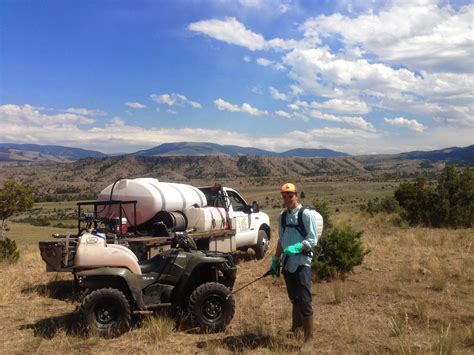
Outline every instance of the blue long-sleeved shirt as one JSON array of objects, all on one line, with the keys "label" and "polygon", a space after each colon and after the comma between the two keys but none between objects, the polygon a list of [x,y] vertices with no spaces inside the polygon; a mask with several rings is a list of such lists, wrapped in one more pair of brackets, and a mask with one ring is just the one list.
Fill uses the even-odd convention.
[{"label": "blue long-sleeved shirt", "polygon": [[[318,241],[317,228],[317,222],[315,214],[308,209],[304,210],[302,216],[307,235],[303,236],[298,232],[296,228],[288,227],[288,225],[298,225],[298,212],[302,206],[300,203],[295,209],[287,212],[286,217],[287,226],[283,232],[281,220],[284,211],[281,212],[278,219],[279,225],[279,243],[281,244],[282,250],[291,245],[299,242],[303,244],[303,249],[307,251],[311,251]],[[295,272],[299,265],[311,266],[312,255],[308,253],[301,254],[290,256],[284,255],[287,259],[285,269],[291,272]]]}]

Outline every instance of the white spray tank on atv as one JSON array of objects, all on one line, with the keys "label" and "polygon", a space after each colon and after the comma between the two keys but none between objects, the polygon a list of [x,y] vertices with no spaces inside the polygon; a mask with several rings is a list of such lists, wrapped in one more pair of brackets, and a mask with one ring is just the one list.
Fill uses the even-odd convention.
[{"label": "white spray tank on atv", "polygon": [[100,236],[85,232],[80,238],[74,261],[74,268],[79,269],[89,269],[101,267],[124,267],[129,269],[132,273],[141,275],[141,270],[136,256],[131,250],[121,245],[109,244],[106,243],[105,239]]},{"label": "white spray tank on atv", "polygon": [[[207,201],[205,195],[198,189],[192,186],[184,184],[159,182],[158,179],[150,178],[138,178],[134,179],[121,179],[102,190],[98,197],[97,201],[119,200],[126,201],[137,200],[136,221],[134,221],[134,213],[132,204],[124,206],[125,213],[127,217],[129,226],[134,224],[141,225],[153,219],[158,212],[163,211],[173,212],[176,211],[183,211],[193,206],[203,207],[207,205]],[[116,206],[107,206],[103,211],[99,211],[99,216],[111,218],[119,216],[119,214]]]}]

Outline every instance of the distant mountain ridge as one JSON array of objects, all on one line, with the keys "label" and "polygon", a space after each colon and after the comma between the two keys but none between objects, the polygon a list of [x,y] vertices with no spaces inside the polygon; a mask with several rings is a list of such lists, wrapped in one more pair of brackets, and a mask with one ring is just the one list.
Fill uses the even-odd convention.
[{"label": "distant mountain ridge", "polygon": [[474,144],[469,146],[460,148],[456,147],[445,148],[443,149],[431,151],[415,151],[398,154],[403,158],[412,159],[422,159],[431,161],[435,161],[446,160],[455,163],[474,165]]},{"label": "distant mountain ridge", "polygon": [[244,147],[233,145],[221,145],[213,143],[203,142],[177,142],[175,143],[165,143],[152,148],[131,153],[115,154],[105,154],[98,151],[51,145],[0,143],[0,161],[13,161],[24,162],[49,161],[53,162],[72,161],[90,157],[97,158],[122,155],[125,156],[142,156],[146,157],[165,156],[195,156],[220,155],[235,156],[252,155],[268,157],[288,157],[292,156],[299,157],[330,157],[347,156],[348,154],[327,149],[295,149],[280,153],[270,151],[252,147]]},{"label": "distant mountain ridge", "polygon": [[[298,148],[279,153],[252,147],[244,147],[233,145],[222,145],[204,142],[177,142],[175,143],[165,143],[152,148],[128,154],[105,154],[99,151],[53,145],[0,143],[0,161],[23,162],[68,162],[88,158],[101,158],[115,156],[157,157],[164,156],[248,156],[252,155],[264,157],[326,158],[349,157],[349,154],[328,149]],[[414,159],[432,162],[444,161],[455,164],[474,166],[474,145],[466,147],[453,147],[431,151],[414,151],[396,154],[372,155],[373,159],[377,156],[382,159],[386,157],[404,159]]]},{"label": "distant mountain ridge", "polygon": [[298,148],[283,152],[278,154],[279,156],[292,157],[330,157],[349,156],[349,154],[329,149],[320,149],[302,148]]},{"label": "distant mountain ridge", "polygon": [[98,151],[63,146],[53,145],[24,144],[0,143],[0,161],[51,161],[55,162],[66,161],[72,161],[90,157],[99,158],[107,157],[108,155]]},{"label": "distant mountain ridge", "polygon": [[174,143],[165,143],[155,147],[145,150],[141,150],[129,155],[138,156],[169,156],[173,155],[188,156],[219,155],[247,155],[270,156],[274,156],[279,153],[276,153],[257,148],[249,147],[244,147],[233,145],[221,145],[213,143],[203,142],[178,142]]},{"label": "distant mountain ridge", "polygon": [[288,157],[292,156],[299,157],[329,157],[346,156],[349,154],[328,149],[294,149],[279,153],[252,147],[244,147],[233,145],[221,145],[213,143],[203,142],[177,142],[175,143],[165,143],[150,149],[140,151],[130,154],[134,156],[172,156],[176,155],[181,156],[225,155],[238,156],[242,155],[273,156],[281,156]]}]

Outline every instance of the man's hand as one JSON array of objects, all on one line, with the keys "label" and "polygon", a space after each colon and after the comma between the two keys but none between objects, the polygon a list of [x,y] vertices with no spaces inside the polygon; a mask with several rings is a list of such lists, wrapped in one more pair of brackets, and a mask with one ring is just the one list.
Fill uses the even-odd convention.
[{"label": "man's hand", "polygon": [[278,276],[279,271],[280,267],[280,258],[276,256],[273,256],[272,258],[271,271],[272,277],[274,277]]},{"label": "man's hand", "polygon": [[284,254],[289,255],[296,255],[302,253],[303,249],[303,244],[299,242],[285,248],[283,251]]}]

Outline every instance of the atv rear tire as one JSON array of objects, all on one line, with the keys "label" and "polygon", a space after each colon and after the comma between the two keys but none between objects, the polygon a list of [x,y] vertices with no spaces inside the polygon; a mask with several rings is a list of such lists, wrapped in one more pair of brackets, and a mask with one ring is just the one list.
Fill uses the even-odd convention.
[{"label": "atv rear tire", "polygon": [[213,282],[208,282],[197,287],[192,293],[189,300],[189,311],[193,324],[198,325],[203,332],[211,333],[223,331],[233,318],[235,310],[235,301],[229,289],[225,286],[219,283]]},{"label": "atv rear tire", "polygon": [[104,288],[92,292],[84,299],[80,307],[80,312],[83,324],[87,330],[91,332],[107,338],[116,337],[124,333],[130,328],[131,314],[129,302],[124,294],[120,290],[111,288]]},{"label": "atv rear tire", "polygon": [[268,249],[269,242],[267,233],[266,231],[262,229],[263,230],[259,230],[258,234],[257,243],[253,248],[255,252],[257,260],[258,259],[259,260],[263,258]]}]

